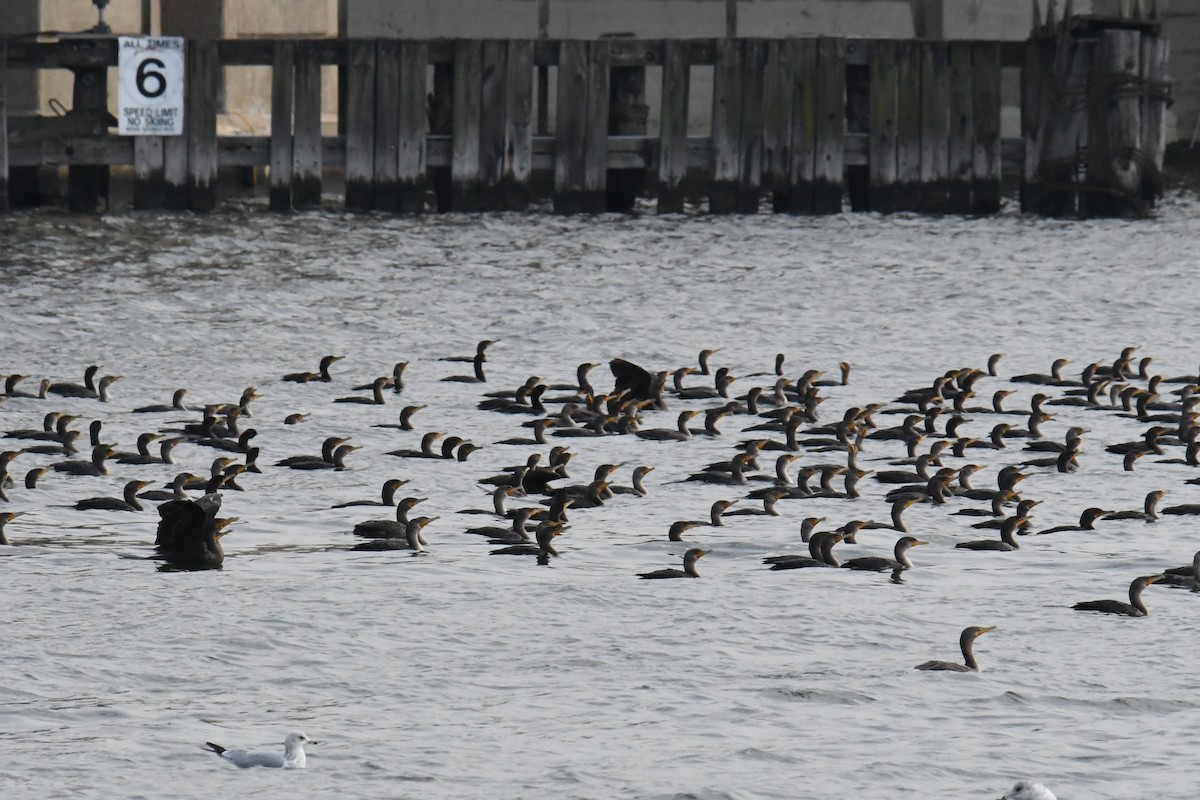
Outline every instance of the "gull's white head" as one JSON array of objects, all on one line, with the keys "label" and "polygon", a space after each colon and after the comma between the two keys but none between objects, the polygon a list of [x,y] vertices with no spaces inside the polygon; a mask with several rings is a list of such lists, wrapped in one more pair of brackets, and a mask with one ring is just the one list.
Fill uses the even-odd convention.
[{"label": "gull's white head", "polygon": [[1030,781],[1019,781],[1014,786],[1001,800],[1056,800],[1055,795],[1041,783]]}]

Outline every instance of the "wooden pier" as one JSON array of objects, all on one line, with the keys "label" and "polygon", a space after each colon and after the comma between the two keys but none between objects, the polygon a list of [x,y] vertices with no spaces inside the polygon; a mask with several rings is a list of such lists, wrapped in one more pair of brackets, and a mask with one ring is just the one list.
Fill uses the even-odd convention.
[{"label": "wooden pier", "polygon": [[[104,77],[118,63],[115,38],[81,36],[54,41],[0,40],[0,210],[25,200],[42,167],[68,168],[68,207],[81,212],[104,208],[111,167],[132,167],[135,207],[207,211],[218,205],[218,170],[233,167],[268,168],[270,209],[311,209],[333,200],[324,179],[343,170],[345,206],[398,213],[522,209],[547,196],[559,214],[628,210],[637,194],[656,198],[660,213],[680,212],[687,196],[703,195],[712,213],[755,213],[768,197],[775,211],[797,214],[839,214],[847,199],[852,210],[987,214],[998,210],[1006,177],[1020,183],[1022,208],[1037,213],[1137,214],[1153,204],[1152,179],[1161,168],[1166,49],[1155,23],[1080,18],[1040,31],[1026,43],[828,38],[677,40],[191,40],[186,43],[185,135],[121,137],[110,133]],[[262,66],[272,70],[270,135],[218,136],[217,124],[223,66]],[[6,118],[5,69],[73,69],[77,80],[73,106],[63,117]],[[712,67],[710,135],[688,136],[688,97],[699,66]],[[1005,67],[1021,71],[1021,139],[1001,139],[1002,73]],[[327,64],[339,68],[338,136],[322,136],[320,71]],[[662,82],[658,130],[646,129],[645,83]],[[1067,96],[1095,97],[1072,114]]]}]

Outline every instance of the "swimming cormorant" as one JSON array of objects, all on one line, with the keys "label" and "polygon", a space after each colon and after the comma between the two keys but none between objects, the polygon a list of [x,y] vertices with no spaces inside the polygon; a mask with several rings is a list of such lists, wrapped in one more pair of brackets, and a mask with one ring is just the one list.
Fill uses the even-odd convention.
[{"label": "swimming cormorant", "polygon": [[148,481],[134,480],[126,484],[123,491],[123,498],[107,497],[92,497],[77,501],[73,508],[79,510],[101,510],[140,511],[144,510],[137,493],[152,483]]},{"label": "swimming cormorant", "polygon": [[914,566],[908,558],[907,553],[910,548],[929,543],[911,536],[905,536],[898,539],[894,547],[894,558],[872,556],[852,558],[842,563],[840,567],[858,570],[871,571],[890,571],[898,568],[910,569]]},{"label": "swimming cormorant", "polygon": [[159,556],[165,559],[168,566],[175,568],[219,568],[223,562],[224,554],[219,539],[227,533],[225,525],[214,517],[221,507],[221,495],[212,492],[197,500],[170,500],[157,507],[160,519],[157,529],[155,548]]},{"label": "swimming cormorant", "polygon": [[698,548],[691,548],[683,555],[683,569],[662,569],[646,573],[639,573],[638,577],[645,579],[692,578],[701,577],[696,569],[696,561],[711,551]]},{"label": "swimming cormorant", "polygon": [[965,664],[936,660],[927,661],[914,668],[920,670],[967,672],[979,672],[979,667],[973,652],[973,644],[977,637],[996,629],[996,626],[972,626],[964,629],[960,635],[960,646],[964,659]]},{"label": "swimming cormorant", "polygon": [[1148,616],[1148,610],[1141,598],[1142,592],[1147,586],[1163,580],[1163,575],[1159,574],[1136,578],[1131,584],[1129,590],[1129,603],[1109,599],[1093,601],[1087,601],[1078,603],[1073,606],[1073,610],[1092,611],[1136,617]]},{"label": "swimming cormorant", "polygon": [[344,357],[331,355],[326,355],[320,360],[318,372],[296,372],[283,375],[282,381],[305,383],[310,382],[331,382],[332,379],[329,370],[330,366],[335,362],[340,360]]}]

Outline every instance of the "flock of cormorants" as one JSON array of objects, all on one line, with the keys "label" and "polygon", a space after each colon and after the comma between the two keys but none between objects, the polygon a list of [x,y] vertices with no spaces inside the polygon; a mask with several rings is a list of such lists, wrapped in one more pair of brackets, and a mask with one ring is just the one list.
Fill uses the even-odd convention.
[{"label": "flock of cormorants", "polygon": [[[1084,509],[1077,524],[1036,530],[1031,515],[1041,500],[1020,494],[1021,482],[1030,476],[1072,473],[1080,467],[1091,414],[1117,414],[1143,429],[1135,440],[1107,443],[1095,458],[1116,458],[1128,472],[1150,462],[1183,467],[1161,472],[1176,479],[1199,467],[1200,374],[1163,378],[1129,346],[1115,360],[1090,363],[1077,377],[1064,374],[1066,359],[1055,360],[1049,373],[999,377],[997,353],[984,366],[952,369],[890,401],[850,407],[834,422],[821,422],[818,406],[850,381],[851,366],[842,362],[838,379],[824,379],[816,368],[789,379],[783,353],[776,357],[773,371],[735,377],[729,367],[709,368],[717,350],[702,350],[696,365],[652,371],[620,358],[611,358],[612,391],[600,391],[590,380],[597,363],[580,364],[573,383],[548,383],[536,375],[518,386],[494,390],[484,373],[492,340],[483,340],[473,355],[438,359],[471,363],[471,373],[445,376],[440,380],[479,385],[478,410],[513,418],[513,437],[479,443],[433,430],[421,436],[419,446],[387,451],[398,458],[465,461],[482,446],[535,447],[523,463],[478,480],[492,495],[492,508],[456,511],[493,517],[494,524],[466,528],[465,533],[487,537],[494,555],[534,555],[542,565],[560,554],[555,541],[570,529],[569,516],[607,504],[617,496],[651,497],[656,489],[645,484],[655,465],[638,465],[628,486],[613,479],[623,464],[601,464],[588,482],[570,482],[569,461],[594,438],[624,436],[665,443],[646,453],[670,458],[692,438],[726,436],[719,426],[738,424],[743,436],[719,459],[682,480],[723,487],[733,496],[713,503],[707,519],[675,521],[667,538],[688,544],[681,566],[638,573],[642,579],[698,578],[697,562],[712,549],[693,545],[684,535],[700,527],[714,534],[734,516],[791,514],[788,502],[840,497],[851,514],[866,506],[867,477],[882,487],[889,512],[884,522],[856,515],[820,531],[826,517],[799,516],[798,531],[807,552],[772,555],[762,560],[772,571],[839,568],[887,573],[896,584],[914,567],[909,551],[930,542],[910,534],[902,514],[915,504],[929,504],[957,517],[978,518],[971,528],[998,532],[998,538],[959,540],[955,548],[1002,553],[1018,551],[1022,536],[1086,532],[1117,521],[1156,522],[1161,514],[1199,514],[1200,503],[1158,507],[1168,489],[1149,492],[1142,510]],[[161,489],[140,478],[123,483],[122,496],[84,497],[73,508],[91,512],[143,512],[146,502],[159,502],[153,554],[168,569],[217,568],[224,560],[222,541],[233,519],[219,517],[223,492],[241,490],[249,475],[271,469],[342,471],[359,447],[347,437],[325,436],[318,451],[259,464],[260,433],[307,421],[302,411],[256,425],[254,386],[225,402],[190,407],[185,389],[177,390],[169,403],[140,405],[116,413],[170,417],[139,436],[132,451],[106,441],[98,411],[114,409],[113,384],[122,379],[92,365],[79,384],[40,379],[37,391],[25,391],[23,374],[5,375],[3,403],[19,413],[73,399],[69,410],[49,410],[40,428],[6,430],[0,460],[0,502],[35,504],[40,480],[49,475],[117,477],[131,464],[172,470],[185,443],[190,464],[200,452],[217,451],[203,475],[181,470]],[[426,498],[401,496],[406,479],[389,478],[378,499],[336,504],[334,508],[369,506],[394,509],[394,518],[366,520],[353,528],[356,550],[423,552],[429,543],[423,530],[441,515],[409,516]],[[1125,601],[1100,600],[1077,603],[1074,609],[1138,617],[1149,613],[1142,591],[1155,583],[1200,591],[1199,551],[1189,563],[1134,578]],[[355,386],[333,403],[388,407],[388,397],[403,396],[406,362],[399,362],[385,375]],[[856,544],[857,533],[875,528],[899,533],[892,554],[840,559],[834,547]],[[964,662],[928,661],[917,670],[978,671],[973,642],[996,626],[969,626],[959,637]],[[288,373],[281,381],[298,384],[342,382],[331,370],[341,357],[322,357],[316,370]],[[424,405],[406,405],[395,422],[376,422],[373,427],[415,432],[414,417]],[[1005,405],[1017,385],[1036,387],[1026,409]],[[994,488],[973,485],[973,477],[1001,458]],[[682,407],[673,427],[650,427],[649,419],[671,407]],[[0,545],[11,545],[4,528],[23,511],[0,512]],[[1063,428],[1059,439],[1047,423],[1060,417],[1082,423]],[[290,401],[303,403],[304,388],[288,389]],[[754,383],[741,394],[732,390],[738,380]],[[433,504],[450,513],[445,497]],[[1178,483],[1198,486],[1199,476]]]}]

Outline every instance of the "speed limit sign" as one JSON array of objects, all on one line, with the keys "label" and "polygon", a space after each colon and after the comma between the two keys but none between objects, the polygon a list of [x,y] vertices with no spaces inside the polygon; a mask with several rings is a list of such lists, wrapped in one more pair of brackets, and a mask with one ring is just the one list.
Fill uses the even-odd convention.
[{"label": "speed limit sign", "polygon": [[184,40],[180,37],[119,37],[118,69],[119,73],[119,123],[118,132],[122,135],[179,135],[183,133],[184,111]]}]

